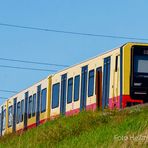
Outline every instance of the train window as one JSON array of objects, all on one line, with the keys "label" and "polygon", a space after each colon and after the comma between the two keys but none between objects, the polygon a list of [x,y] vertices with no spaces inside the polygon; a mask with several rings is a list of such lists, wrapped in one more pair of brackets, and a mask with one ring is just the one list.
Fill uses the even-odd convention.
[{"label": "train window", "polygon": [[33,95],[29,96],[29,100],[28,113],[28,118],[31,118],[32,108],[32,96]]},{"label": "train window", "polygon": [[36,94],[37,93],[33,94],[33,103],[32,106],[33,104],[32,109],[32,116],[35,116],[36,106]]},{"label": "train window", "polygon": [[58,107],[59,105],[59,93],[60,83],[57,83],[53,85],[52,90],[52,109]]},{"label": "train window", "polygon": [[46,88],[42,90],[41,95],[41,113],[46,111],[46,102],[47,96],[46,98],[47,94],[47,89]]},{"label": "train window", "polygon": [[21,103],[21,117],[20,122],[24,121],[23,120],[24,112],[24,100],[22,100]]},{"label": "train window", "polygon": [[12,106],[13,105],[9,106],[8,111],[8,127],[11,127],[12,125],[13,118],[12,111]]},{"label": "train window", "polygon": [[19,101],[17,104],[17,123],[21,122],[20,121],[20,116],[21,118],[20,114],[21,116],[21,110],[20,106],[21,108],[20,104],[21,105]]},{"label": "train window", "polygon": [[89,76],[88,89],[88,97],[93,96],[94,90],[94,70],[90,70],[92,71],[89,71]]},{"label": "train window", "polygon": [[118,56],[116,56],[115,67],[115,72],[117,72],[118,66]]},{"label": "train window", "polygon": [[79,87],[80,83],[80,75],[76,75],[78,76],[75,76],[74,83],[74,101],[78,101],[79,99],[79,89],[80,85]]},{"label": "train window", "polygon": [[148,67],[147,69],[148,61],[148,56],[146,55],[144,55],[140,56],[142,55],[138,56],[136,56],[138,55],[134,56],[134,72],[136,73],[140,73],[147,74],[148,72]]},{"label": "train window", "polygon": [[70,78],[68,81],[68,88],[67,99],[67,103],[71,103],[72,101],[72,97],[73,83],[73,78]]},{"label": "train window", "polygon": [[6,108],[3,112],[2,122],[3,120],[2,126],[3,126],[2,130],[5,130],[6,122]]}]

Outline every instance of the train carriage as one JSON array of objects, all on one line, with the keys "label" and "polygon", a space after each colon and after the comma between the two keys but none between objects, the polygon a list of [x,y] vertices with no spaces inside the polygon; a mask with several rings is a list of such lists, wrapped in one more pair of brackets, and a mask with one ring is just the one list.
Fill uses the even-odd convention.
[{"label": "train carriage", "polygon": [[[120,93],[119,85],[120,79],[119,74],[120,76],[120,48],[113,50],[102,55],[91,59],[59,72],[52,76],[52,93],[51,118],[54,118],[55,116],[64,115],[69,115],[77,113],[84,109],[88,110],[89,109],[95,110],[98,107],[103,108],[107,107],[110,101],[111,107],[112,105],[110,100],[115,97],[117,103],[117,107],[119,107],[118,101],[118,97]],[[102,88],[102,84],[103,82],[103,86]]]},{"label": "train carriage", "polygon": [[69,115],[77,113],[82,110],[92,109],[93,110],[98,107],[103,109],[107,107],[111,109],[116,108],[123,108],[135,104],[147,102],[148,94],[148,44],[136,43],[127,43],[127,44],[96,57],[76,65],[64,70],[57,73],[52,76],[52,93],[51,100],[52,98],[51,114],[51,118],[61,115]]},{"label": "train carriage", "polygon": [[[1,109],[4,111],[6,110],[6,122],[5,130],[3,130],[2,135],[5,133],[20,132],[33,127],[37,127],[36,126],[45,122],[50,118],[50,99],[48,99],[50,95],[50,89],[51,77],[50,76],[45,79],[26,89],[22,91],[8,99],[4,105],[2,106],[6,107]],[[4,124],[4,119],[1,118],[3,121],[2,123]],[[7,109],[8,110],[4,109],[7,108]]]},{"label": "train carriage", "polygon": [[83,110],[94,110],[97,108],[103,109],[108,108],[112,109],[117,108],[117,109],[122,108],[136,104],[148,102],[148,44],[140,43],[128,43],[120,47],[107,52],[103,54],[86,61],[63,70],[56,73],[50,76],[28,88],[22,91],[14,96],[10,98],[4,103],[0,106],[0,135],[4,135],[6,133],[17,132],[28,129],[28,128],[35,127],[49,120],[62,115],[70,116],[71,115],[76,114]]}]

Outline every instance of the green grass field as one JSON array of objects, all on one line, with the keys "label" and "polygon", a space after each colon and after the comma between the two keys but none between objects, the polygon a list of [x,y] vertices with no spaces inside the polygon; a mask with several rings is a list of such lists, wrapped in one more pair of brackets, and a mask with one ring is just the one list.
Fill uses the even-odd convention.
[{"label": "green grass field", "polygon": [[87,148],[100,147],[118,147],[116,148],[123,147],[148,147],[148,106],[147,104],[143,106],[139,106],[119,111],[115,110],[111,111],[107,110],[103,112],[99,111],[92,112],[90,111],[86,112],[82,112],[78,115],[70,117],[61,117],[53,121],[48,122],[35,128],[23,133],[20,135],[16,134],[12,134],[4,136],[5,137],[0,138],[0,147],[13,147],[17,148],[21,147],[26,148],[31,148],[42,147],[40,148],[49,147],[66,147],[79,148],[83,147]]}]

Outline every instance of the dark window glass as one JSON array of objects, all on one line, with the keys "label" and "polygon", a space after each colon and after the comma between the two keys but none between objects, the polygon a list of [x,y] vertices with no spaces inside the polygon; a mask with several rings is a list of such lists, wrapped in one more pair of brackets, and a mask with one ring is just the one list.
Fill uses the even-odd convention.
[{"label": "dark window glass", "polygon": [[118,56],[116,56],[116,60],[115,67],[115,72],[117,72],[118,66]]},{"label": "dark window glass", "polygon": [[68,81],[68,90],[67,99],[67,103],[71,103],[72,102],[72,98],[73,86],[73,78],[70,78]]},{"label": "dark window glass", "polygon": [[20,122],[24,121],[23,120],[24,112],[24,100],[22,100],[21,103],[21,117]]},{"label": "dark window glass", "polygon": [[59,106],[59,93],[60,83],[57,83],[53,85],[52,90],[52,108],[55,108]]},{"label": "dark window glass", "polygon": [[79,99],[79,94],[80,80],[80,75],[76,76],[75,75],[74,84],[74,101],[78,101]]},{"label": "dark window glass", "polygon": [[94,90],[94,70],[90,70],[92,71],[89,71],[89,76],[88,89],[88,97],[93,96]]},{"label": "dark window glass", "polygon": [[46,88],[42,90],[41,97],[41,112],[45,112],[46,110],[46,99],[47,93],[47,89]]},{"label": "dark window glass", "polygon": [[145,74],[146,73],[147,75],[148,71],[148,56],[135,56],[134,59],[134,72],[139,73],[144,73]]},{"label": "dark window glass", "polygon": [[20,122],[21,114],[20,102],[18,102],[17,105],[17,123],[19,123]]},{"label": "dark window glass", "polygon": [[12,106],[9,106],[8,111],[8,127],[11,127],[12,125],[13,118],[12,111]]},{"label": "dark window glass", "polygon": [[29,100],[28,113],[28,118],[31,118],[32,110],[32,96],[33,95],[29,96]]},{"label": "dark window glass", "polygon": [[3,112],[3,117],[2,118],[3,124],[2,122],[3,128],[2,130],[5,130],[6,122],[6,108]]},{"label": "dark window glass", "polygon": [[35,116],[36,108],[36,94],[33,94],[33,103],[32,112],[32,116]]}]

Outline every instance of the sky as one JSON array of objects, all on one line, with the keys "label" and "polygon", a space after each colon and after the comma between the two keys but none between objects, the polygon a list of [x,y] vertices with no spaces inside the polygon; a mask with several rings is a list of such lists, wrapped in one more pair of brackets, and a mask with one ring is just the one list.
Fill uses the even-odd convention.
[{"label": "sky", "polygon": [[[147,10],[148,0],[111,0],[113,1],[105,0],[20,0],[0,0],[0,23],[3,23],[27,26],[45,28],[59,30],[88,33],[130,37],[143,38],[148,38],[148,8]],[[127,42],[137,42],[140,40],[133,40],[109,38],[86,36],[67,34],[62,34],[58,33],[16,28],[13,28],[4,26],[0,26],[0,58],[7,58],[23,60],[42,62],[61,64],[68,65],[72,65],[88,59],[109,50],[119,46]],[[52,73],[45,71],[36,71],[4,68],[0,67],[0,90],[8,90],[19,91],[28,87]],[[0,60],[0,65],[4,65],[48,69],[59,70],[64,68],[61,67],[38,65],[4,61]],[[13,93],[0,92],[0,97],[9,97],[13,95]],[[5,100],[0,99],[0,104]]]}]

